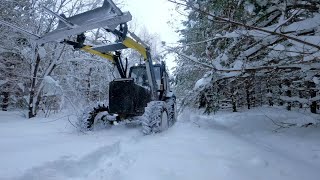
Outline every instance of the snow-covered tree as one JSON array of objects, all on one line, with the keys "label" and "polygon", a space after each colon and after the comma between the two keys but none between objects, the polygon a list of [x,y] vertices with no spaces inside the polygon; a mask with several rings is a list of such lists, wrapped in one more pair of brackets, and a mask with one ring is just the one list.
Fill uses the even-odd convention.
[{"label": "snow-covered tree", "polygon": [[[9,28],[1,25],[1,30],[8,33],[1,33],[3,43],[3,47],[1,47],[1,52],[12,52],[12,57],[18,57],[23,61],[24,67],[24,73],[25,81],[19,82],[19,84],[23,84],[28,93],[25,97],[27,101],[29,113],[28,114],[29,118],[34,117],[41,108],[40,106],[46,103],[47,95],[44,90],[49,82],[45,80],[54,77],[57,81],[59,76],[55,72],[56,68],[66,60],[73,58],[72,47],[57,43],[49,43],[42,45],[35,44],[30,38],[19,33],[16,33]],[[36,1],[20,1],[5,1],[0,6],[4,10],[1,11],[3,19],[4,20],[14,24],[34,34],[43,35],[53,30],[57,24],[57,19],[54,17],[44,12],[42,5],[58,13],[63,13],[67,16],[73,15],[96,7],[101,4],[101,0],[89,2],[89,1],[46,0]],[[2,84],[7,86],[2,79]],[[8,72],[7,74],[3,77],[8,77]],[[4,54],[8,57],[8,53]]]},{"label": "snow-covered tree", "polygon": [[[9,28],[0,24],[0,32],[1,36],[0,40],[1,44],[0,47],[0,88],[0,97],[2,110],[6,111],[11,105],[14,108],[26,106],[27,102],[25,96],[28,90],[25,86],[28,85],[28,78],[30,77],[27,70],[29,67],[21,53],[21,48],[27,41],[20,33],[14,32]],[[28,15],[29,12],[30,2],[26,0],[10,1],[4,0],[0,5],[0,13],[1,19],[11,23],[15,23],[19,24],[25,22],[27,22],[31,19]]]},{"label": "snow-covered tree", "polygon": [[[183,36],[182,45],[173,49],[180,55],[178,62],[179,66],[176,72],[178,89],[188,91],[197,80],[208,71],[211,72],[211,81],[204,85],[206,89],[211,89],[215,83],[224,82],[228,80],[228,84],[218,90],[220,98],[229,100],[235,106],[247,105],[248,108],[267,103],[271,104],[278,102],[286,105],[289,110],[297,102],[310,107],[312,112],[316,111],[318,89],[315,85],[319,75],[319,53],[320,47],[317,42],[319,42],[319,6],[320,2],[311,0],[305,1],[288,0],[260,1],[256,0],[236,1],[210,0],[205,1],[189,0],[182,0],[175,3],[188,9],[189,15],[184,28],[181,32]],[[179,84],[180,79],[188,82]],[[186,80],[188,76],[194,77]],[[209,108],[210,102],[206,102]],[[200,92],[198,98],[202,97]]]}]

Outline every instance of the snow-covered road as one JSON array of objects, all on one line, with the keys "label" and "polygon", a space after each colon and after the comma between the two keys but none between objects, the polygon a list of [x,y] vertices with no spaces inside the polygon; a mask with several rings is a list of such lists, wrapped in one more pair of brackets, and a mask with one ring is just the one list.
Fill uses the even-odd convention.
[{"label": "snow-covered road", "polygon": [[106,130],[84,134],[75,131],[65,117],[56,119],[59,115],[50,119],[38,118],[30,120],[24,119],[17,113],[0,112],[0,179],[38,180],[53,179],[70,179],[139,180],[143,179],[154,180],[170,179],[175,180],[192,180],[196,179],[207,180],[217,179],[230,180],[286,179],[290,180],[313,179],[320,179],[320,129],[316,127],[283,129],[278,132],[272,132],[276,127],[268,118],[280,121],[312,121],[315,117],[299,113],[288,113],[284,110],[275,108],[260,108],[248,112],[236,113],[222,113],[212,116],[205,116],[191,110],[181,115],[178,122],[166,132],[148,136],[143,136],[137,127],[116,126]]}]

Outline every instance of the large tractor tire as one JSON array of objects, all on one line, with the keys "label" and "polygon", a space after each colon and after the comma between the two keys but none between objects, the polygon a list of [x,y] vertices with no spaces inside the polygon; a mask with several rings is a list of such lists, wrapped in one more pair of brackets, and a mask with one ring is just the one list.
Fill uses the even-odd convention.
[{"label": "large tractor tire", "polygon": [[169,127],[171,127],[177,120],[177,111],[176,102],[175,98],[171,98],[166,101],[167,105],[168,117],[169,123]]},{"label": "large tractor tire", "polygon": [[151,101],[147,106],[145,109],[145,112],[142,118],[142,132],[146,135],[154,133],[158,133],[168,129],[169,125],[169,120],[167,108],[166,103],[163,101]]},{"label": "large tractor tire", "polygon": [[100,103],[94,107],[90,107],[85,110],[82,115],[78,119],[78,124],[81,129],[81,130],[85,130],[87,131],[99,129],[111,126],[112,124],[110,121],[106,120],[107,115],[109,114],[108,111],[108,107],[104,105],[106,104]]}]

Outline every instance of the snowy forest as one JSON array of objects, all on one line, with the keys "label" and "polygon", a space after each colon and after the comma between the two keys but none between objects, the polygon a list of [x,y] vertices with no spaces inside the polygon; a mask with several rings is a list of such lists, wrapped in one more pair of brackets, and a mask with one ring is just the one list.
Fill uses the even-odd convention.
[{"label": "snowy forest", "polygon": [[175,72],[177,93],[183,97],[183,106],[191,105],[205,108],[206,114],[222,109],[230,108],[235,112],[241,107],[249,108],[264,105],[272,105],[284,106],[289,110],[293,108],[305,108],[316,114],[319,107],[319,81],[320,25],[320,2],[316,0],[299,1],[295,0],[254,0],[246,1],[242,0],[198,1],[176,1],[181,10],[188,11],[188,18],[183,24],[185,28],[180,31],[182,36],[181,45],[172,49],[179,55],[177,61],[178,65]]}]

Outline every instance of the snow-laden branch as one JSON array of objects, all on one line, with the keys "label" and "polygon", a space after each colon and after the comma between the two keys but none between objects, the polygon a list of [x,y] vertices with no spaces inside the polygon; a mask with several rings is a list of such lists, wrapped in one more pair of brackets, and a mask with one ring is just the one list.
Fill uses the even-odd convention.
[{"label": "snow-laden branch", "polygon": [[170,2],[174,3],[178,5],[184,6],[190,8],[191,8],[197,11],[205,14],[211,18],[207,18],[210,20],[212,18],[220,20],[221,21],[233,24],[234,25],[245,27],[249,29],[251,29],[267,33],[272,35],[276,35],[282,37],[286,39],[289,39],[303,44],[316,48],[319,50],[320,50],[320,46],[316,44],[311,43],[306,41],[304,41],[296,37],[284,34],[274,31],[262,28],[257,27],[255,26],[249,25],[239,22],[225,18],[209,13],[204,11],[198,7],[192,6],[173,0],[167,0]]},{"label": "snow-laden branch", "polygon": [[275,29],[274,31],[276,31],[280,28],[285,24],[287,23],[297,15],[301,13],[301,12],[300,8],[299,10],[296,10],[295,14],[294,12],[292,16],[285,20],[281,22],[279,22],[279,23]]},{"label": "snow-laden branch", "polygon": [[176,48],[168,47],[167,45],[167,51],[173,52],[180,56],[192,61],[196,63],[197,64],[203,65],[202,66],[207,68],[216,70],[217,69],[213,66],[209,64],[202,62],[198,61],[198,59],[194,57],[186,55],[185,53],[179,52]]},{"label": "snow-laden branch", "polygon": [[298,63],[294,63],[290,65],[272,65],[268,66],[248,67],[244,67],[240,69],[235,68],[229,69],[216,68],[216,67],[203,62],[201,62],[194,57],[186,55],[185,53],[180,52],[176,49],[171,47],[167,47],[169,52],[170,51],[173,52],[184,58],[194,62],[197,64],[202,65],[202,66],[213,70],[217,72],[223,72],[227,73],[234,72],[247,72],[252,71],[271,70],[289,69],[294,70],[300,70],[305,69],[320,70],[320,59],[316,57],[314,62],[306,61],[300,62]]}]

